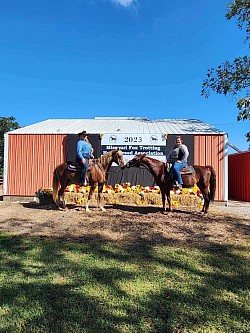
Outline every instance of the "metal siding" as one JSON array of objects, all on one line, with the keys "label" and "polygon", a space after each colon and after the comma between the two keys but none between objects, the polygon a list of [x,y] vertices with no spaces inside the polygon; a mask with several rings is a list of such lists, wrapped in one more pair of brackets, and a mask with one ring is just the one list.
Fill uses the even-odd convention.
[{"label": "metal siding", "polygon": [[[66,155],[66,135],[62,134],[41,134],[37,135],[31,134],[8,134],[8,161],[6,174],[7,178],[5,195],[28,196],[33,196],[38,189],[42,187],[51,187],[53,174],[55,166],[65,161]],[[203,165],[212,165],[216,171],[217,179],[217,187],[215,200],[225,201],[224,194],[224,142],[224,135],[218,135],[194,135],[194,164]]]},{"label": "metal siding", "polygon": [[228,156],[228,169],[229,173],[228,177],[229,183],[229,198],[231,199],[245,201],[250,201],[250,151],[246,152],[234,154]]},{"label": "metal siding", "polygon": [[162,134],[166,133],[171,134],[192,134],[190,135],[198,134],[202,135],[217,134],[222,134],[223,132],[208,124],[196,119],[156,119],[132,118],[121,118],[117,117],[111,118],[104,118],[88,119],[51,119],[31,125],[17,129],[8,133],[13,134],[78,134],[80,131],[85,130],[89,133],[95,134],[102,133],[113,133],[117,132],[121,133],[148,134]]},{"label": "metal siding", "polygon": [[53,173],[55,166],[61,163],[65,160],[65,135],[18,135],[10,134],[8,140],[9,140],[9,144],[7,172],[7,182],[6,195],[27,196],[33,196],[38,189],[42,187],[51,187],[52,185]]},{"label": "metal siding", "polygon": [[206,166],[207,165],[211,165],[215,169],[217,182],[215,198],[216,201],[225,201],[224,194],[225,193],[224,188],[225,184],[224,179],[224,135],[194,135],[194,164]]}]

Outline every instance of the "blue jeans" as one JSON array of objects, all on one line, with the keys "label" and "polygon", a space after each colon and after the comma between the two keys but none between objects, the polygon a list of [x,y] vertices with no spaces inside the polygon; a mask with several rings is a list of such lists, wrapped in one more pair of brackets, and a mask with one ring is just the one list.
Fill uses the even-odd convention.
[{"label": "blue jeans", "polygon": [[180,172],[180,170],[184,168],[187,164],[187,162],[177,163],[179,162],[174,162],[173,167],[172,165],[173,179],[178,181],[178,183],[182,185],[183,183],[182,178]]},{"label": "blue jeans", "polygon": [[85,182],[88,169],[89,159],[85,157],[85,164],[82,163],[81,159],[77,157],[76,159],[81,168],[80,182],[83,184]]}]

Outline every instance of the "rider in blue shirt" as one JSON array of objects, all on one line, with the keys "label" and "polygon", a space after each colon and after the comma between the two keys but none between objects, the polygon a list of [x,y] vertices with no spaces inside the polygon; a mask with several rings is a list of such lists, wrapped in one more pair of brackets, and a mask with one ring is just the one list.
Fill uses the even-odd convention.
[{"label": "rider in blue shirt", "polygon": [[76,150],[76,160],[80,166],[81,168],[81,174],[80,179],[81,185],[86,185],[86,175],[88,170],[89,160],[92,156],[92,147],[88,140],[86,131],[84,131],[78,134],[78,135],[80,139],[77,143]]}]

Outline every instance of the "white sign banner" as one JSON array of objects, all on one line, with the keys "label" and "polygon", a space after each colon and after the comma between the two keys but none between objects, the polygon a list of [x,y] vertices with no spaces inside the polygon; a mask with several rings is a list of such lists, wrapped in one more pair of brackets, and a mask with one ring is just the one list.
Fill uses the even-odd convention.
[{"label": "white sign banner", "polygon": [[149,156],[155,158],[159,160],[164,161],[166,157],[166,139],[162,135],[152,134],[120,134],[114,133],[116,134],[105,134],[101,142],[101,146],[102,154],[104,154],[111,150],[119,148],[123,151],[124,159],[125,157],[126,162],[134,157],[135,155],[145,153]]}]

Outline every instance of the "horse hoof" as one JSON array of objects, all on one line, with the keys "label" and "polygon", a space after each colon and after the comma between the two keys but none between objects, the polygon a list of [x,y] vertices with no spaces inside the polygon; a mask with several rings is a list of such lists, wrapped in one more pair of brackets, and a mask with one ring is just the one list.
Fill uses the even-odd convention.
[{"label": "horse hoof", "polygon": [[101,211],[106,212],[106,209],[102,207],[100,207]]}]

